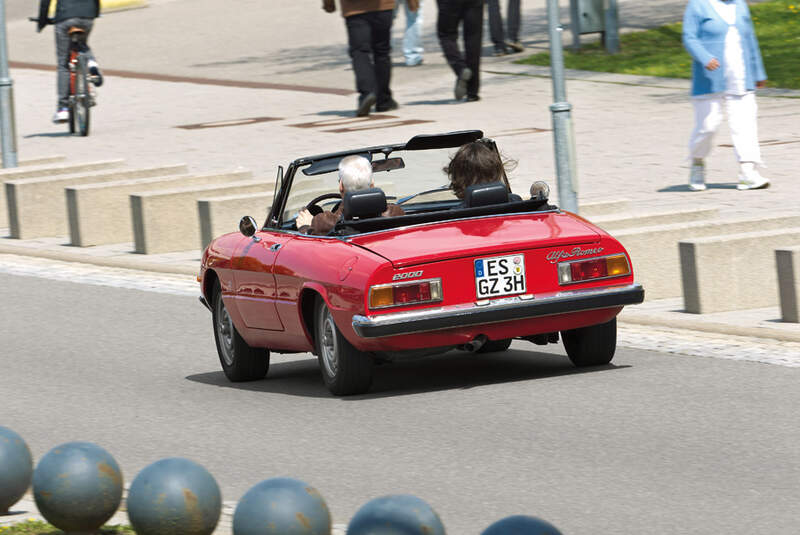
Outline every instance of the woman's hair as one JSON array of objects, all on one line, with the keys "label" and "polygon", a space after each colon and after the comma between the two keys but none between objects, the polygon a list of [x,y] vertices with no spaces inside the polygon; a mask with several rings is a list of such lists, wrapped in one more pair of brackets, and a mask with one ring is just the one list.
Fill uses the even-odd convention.
[{"label": "woman's hair", "polygon": [[451,181],[451,188],[459,199],[463,199],[466,188],[474,184],[502,181],[506,167],[517,163],[510,160],[504,162],[493,147],[482,141],[474,141],[461,146],[452,158],[449,164],[443,169]]}]

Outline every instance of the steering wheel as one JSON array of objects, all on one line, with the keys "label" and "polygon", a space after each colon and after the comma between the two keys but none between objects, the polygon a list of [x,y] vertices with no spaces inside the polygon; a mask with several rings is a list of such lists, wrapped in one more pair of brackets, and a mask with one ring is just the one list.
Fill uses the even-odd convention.
[{"label": "steering wheel", "polygon": [[[318,196],[313,199],[307,203],[306,208],[312,215],[312,216],[322,212],[323,211],[321,207],[317,206],[318,203],[324,200],[331,199],[341,199],[341,194],[337,192],[338,193],[326,193]],[[338,205],[331,211],[335,211],[335,210]]]}]

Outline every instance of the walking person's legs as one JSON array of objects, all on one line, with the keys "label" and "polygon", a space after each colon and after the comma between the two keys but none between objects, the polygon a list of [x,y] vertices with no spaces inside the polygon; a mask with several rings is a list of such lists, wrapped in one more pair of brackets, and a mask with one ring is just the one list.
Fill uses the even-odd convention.
[{"label": "walking person's legs", "polygon": [[421,40],[421,35],[423,20],[422,12],[423,4],[423,0],[419,0],[418,11],[411,11],[406,0],[402,0],[405,6],[406,26],[404,33],[403,44],[403,51],[405,62],[407,66],[415,66],[422,63],[424,49]]},{"label": "walking person's legs", "polygon": [[376,108],[379,112],[397,108],[397,104],[393,101],[390,87],[391,73],[391,29],[393,18],[392,9],[383,11],[367,13],[371,28],[371,47],[373,51],[376,94]]},{"label": "walking person's legs", "polygon": [[736,156],[740,166],[739,183],[736,187],[741,190],[752,189],[761,189],[769,186],[769,181],[760,175],[756,167],[763,164],[758,140],[757,117],[757,105],[754,92],[750,92],[742,96],[725,96],[725,103],[729,126]]},{"label": "walking person's legs", "polygon": [[502,56],[508,53],[505,42],[505,37],[503,23],[499,0],[488,0],[487,4],[490,39],[493,43],[495,56]]},{"label": "walking person's legs", "polygon": [[520,21],[520,0],[508,0],[507,19],[507,46],[516,52],[521,52],[525,49],[519,39]]},{"label": "walking person's legs", "polygon": [[463,15],[463,28],[464,36],[466,65],[471,71],[471,77],[468,81],[467,86],[467,98],[471,101],[478,100],[479,86],[480,77],[479,74],[481,50],[483,22],[483,0],[469,0],[466,5]]},{"label": "walking person's legs", "polygon": [[689,188],[697,192],[706,189],[704,159],[711,153],[713,138],[722,121],[722,99],[718,97],[708,97],[706,98],[695,98],[691,99],[694,111],[695,125],[689,139],[689,153],[692,161],[689,182]]},{"label": "walking person's legs", "polygon": [[375,76],[375,69],[372,59],[372,30],[366,14],[351,15],[345,19],[348,36],[349,51],[356,80],[356,88],[359,94],[358,103],[356,113],[358,117],[368,115],[371,108],[377,98],[377,84]]}]

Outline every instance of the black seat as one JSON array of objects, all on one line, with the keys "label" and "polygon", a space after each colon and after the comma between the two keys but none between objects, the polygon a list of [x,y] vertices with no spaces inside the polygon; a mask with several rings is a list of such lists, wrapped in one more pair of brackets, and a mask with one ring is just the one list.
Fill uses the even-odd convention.
[{"label": "black seat", "polygon": [[345,193],[342,202],[342,212],[344,220],[348,220],[365,219],[378,217],[386,211],[387,207],[387,202],[384,192],[379,188],[372,188],[361,190]]},{"label": "black seat", "polygon": [[509,193],[505,184],[499,181],[490,183],[474,184],[466,188],[464,198],[464,206],[468,208],[485,206],[509,202]]}]

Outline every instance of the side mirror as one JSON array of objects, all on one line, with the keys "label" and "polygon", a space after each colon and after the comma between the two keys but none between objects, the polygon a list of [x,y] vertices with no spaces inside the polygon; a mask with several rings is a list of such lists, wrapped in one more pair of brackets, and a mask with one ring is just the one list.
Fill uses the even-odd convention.
[{"label": "side mirror", "polygon": [[242,234],[247,237],[250,237],[254,236],[258,228],[255,219],[251,216],[244,216],[240,221],[239,225],[239,229]]},{"label": "side mirror", "polygon": [[550,192],[549,186],[543,181],[536,181],[530,186],[530,191],[531,199],[544,200],[548,200]]}]

